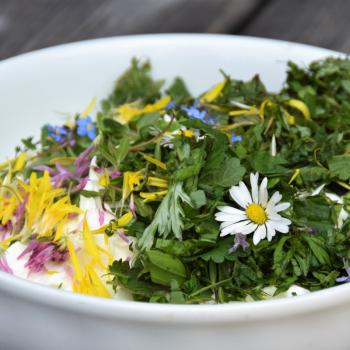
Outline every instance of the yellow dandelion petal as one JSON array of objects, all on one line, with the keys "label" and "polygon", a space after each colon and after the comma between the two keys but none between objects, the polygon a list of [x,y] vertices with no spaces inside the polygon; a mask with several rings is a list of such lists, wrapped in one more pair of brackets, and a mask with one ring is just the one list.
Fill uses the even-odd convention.
[{"label": "yellow dandelion petal", "polygon": [[138,108],[136,103],[131,103],[120,106],[115,109],[116,116],[116,120],[122,124],[126,124],[136,117],[140,115],[159,111],[163,110],[171,100],[171,96],[166,96],[153,104],[149,104],[142,108]]},{"label": "yellow dandelion petal", "polygon": [[144,158],[144,159],[153,164],[164,170],[166,170],[167,169],[166,164],[157,159],[150,156],[142,153],[142,155]]},{"label": "yellow dandelion petal", "polygon": [[283,110],[284,115],[289,125],[295,125],[296,120],[295,117],[285,110]]},{"label": "yellow dandelion petal", "polygon": [[128,225],[133,219],[133,215],[131,211],[128,211],[128,212],[119,218],[116,223],[117,227],[124,227]]},{"label": "yellow dandelion petal", "polygon": [[140,197],[143,198],[144,203],[154,201],[158,200],[167,194],[168,191],[166,190],[162,191],[154,192],[140,192]]},{"label": "yellow dandelion petal", "polygon": [[73,245],[71,241],[67,238],[66,245],[67,243],[67,247],[69,254],[71,263],[73,268],[74,274],[73,279],[76,281],[82,281],[83,277],[82,267],[81,266],[78,257],[76,253]]},{"label": "yellow dandelion petal", "polygon": [[76,159],[76,157],[57,157],[52,159],[51,159],[49,163],[51,165],[56,165],[54,164],[58,163],[63,166],[71,165]]},{"label": "yellow dandelion petal", "polygon": [[90,114],[94,107],[95,107],[96,103],[96,97],[94,97],[90,102],[88,106],[86,108],[80,115],[80,117],[85,117]]},{"label": "yellow dandelion petal", "polygon": [[124,202],[134,190],[135,188],[141,184],[141,182],[144,178],[144,176],[141,171],[133,172],[128,171],[123,173],[123,181],[122,200],[123,204]]},{"label": "yellow dandelion petal", "polygon": [[166,188],[168,188],[168,180],[156,177],[148,177],[147,181],[147,185],[155,187]]},{"label": "yellow dandelion petal", "polygon": [[244,116],[259,116],[260,118],[259,111],[254,107],[249,108],[251,109],[243,109],[231,111],[230,110],[229,115],[233,117]]},{"label": "yellow dandelion petal", "polygon": [[103,175],[100,177],[99,181],[99,185],[101,185],[103,187],[108,187],[110,183],[110,179],[109,174],[105,171]]},{"label": "yellow dandelion petal", "polygon": [[18,157],[17,157],[13,168],[13,172],[18,172],[22,170],[23,170],[24,167],[26,162],[27,156],[26,152],[21,152]]},{"label": "yellow dandelion petal", "polygon": [[303,101],[295,99],[290,99],[287,103],[287,105],[298,110],[298,111],[302,113],[302,114],[306,120],[311,120],[311,115],[310,111],[308,107]]},{"label": "yellow dandelion petal", "polygon": [[204,94],[200,99],[200,102],[203,103],[209,103],[215,100],[220,94],[226,85],[227,81],[226,78],[225,80],[217,84],[211,89]]},{"label": "yellow dandelion petal", "polygon": [[105,268],[105,266],[102,261],[99,251],[98,246],[94,238],[87,222],[86,218],[84,218],[83,223],[83,230],[84,246],[86,251],[91,258],[94,263],[97,264],[103,268]]},{"label": "yellow dandelion petal", "polygon": [[261,104],[259,110],[259,116],[262,118],[260,119],[264,119],[265,115],[265,111],[266,107],[272,106],[273,104],[270,99],[268,99],[268,98],[264,100]]},{"label": "yellow dandelion petal", "polygon": [[291,178],[288,183],[290,185],[300,174],[300,169],[296,169],[293,174]]}]

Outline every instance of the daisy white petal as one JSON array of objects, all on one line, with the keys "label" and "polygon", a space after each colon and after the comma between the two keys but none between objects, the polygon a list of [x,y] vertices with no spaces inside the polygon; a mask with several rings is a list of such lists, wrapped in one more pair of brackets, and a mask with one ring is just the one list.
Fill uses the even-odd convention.
[{"label": "daisy white petal", "polygon": [[252,203],[252,198],[250,193],[247,187],[244,183],[245,182],[240,181],[239,186],[240,187],[241,195],[246,203],[246,205]]},{"label": "daisy white petal", "polygon": [[250,176],[250,180],[252,192],[252,200],[254,203],[258,203],[259,201],[259,193],[258,182],[259,174],[257,173],[255,174],[251,173]]},{"label": "daisy white petal", "polygon": [[241,191],[239,186],[232,186],[230,190],[229,191],[230,194],[232,199],[239,205],[244,208],[246,207],[248,203],[241,197]]},{"label": "daisy white petal", "polygon": [[283,224],[283,223],[276,221],[269,221],[269,222],[274,229],[279,232],[283,233],[287,233],[289,231],[289,227],[288,226]]},{"label": "daisy white petal", "polygon": [[266,238],[266,233],[267,231],[265,225],[260,225],[256,230],[254,233],[253,238],[253,242],[256,246],[262,239]]},{"label": "daisy white petal", "polygon": [[221,230],[227,227],[242,221],[236,221],[238,222],[230,221],[224,221],[226,222],[222,222],[220,225],[220,230]]},{"label": "daisy white petal", "polygon": [[215,215],[215,219],[218,221],[222,222],[226,221],[230,221],[237,222],[243,220],[247,218],[245,214],[244,213],[240,214],[232,214],[220,213],[216,213]]},{"label": "daisy white petal", "polygon": [[260,185],[259,192],[259,204],[261,204],[264,208],[267,204],[268,197],[267,186],[267,178],[265,177],[262,181]]},{"label": "daisy white petal", "polygon": [[276,231],[273,225],[271,225],[270,221],[267,221],[265,225],[266,225],[267,233],[267,237],[268,241],[271,241],[274,236],[276,235]]},{"label": "daisy white petal", "polygon": [[245,214],[245,212],[241,210],[228,206],[222,206],[218,207],[219,210],[224,213],[236,215],[243,214]]},{"label": "daisy white petal", "polygon": [[290,207],[290,203],[284,202],[282,203],[281,203],[275,206],[273,209],[276,213],[287,209]]},{"label": "daisy white petal", "polygon": [[242,228],[239,232],[240,233],[244,235],[246,235],[255,231],[258,226],[259,225],[251,222],[250,223]]},{"label": "daisy white petal", "polygon": [[251,222],[248,220],[244,221],[243,221],[236,223],[234,223],[226,227],[221,230],[220,236],[224,236],[230,234],[234,234],[238,232],[240,232]]},{"label": "daisy white petal", "polygon": [[276,191],[272,196],[269,201],[269,205],[270,203],[272,204],[276,204],[281,201],[282,197],[282,195],[278,192],[280,191]]}]

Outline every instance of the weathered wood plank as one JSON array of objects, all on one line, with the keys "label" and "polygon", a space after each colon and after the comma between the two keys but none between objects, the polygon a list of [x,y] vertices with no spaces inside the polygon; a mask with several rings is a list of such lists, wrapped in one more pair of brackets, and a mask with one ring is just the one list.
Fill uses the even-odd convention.
[{"label": "weathered wood plank", "polygon": [[260,12],[240,32],[240,34],[274,38],[299,42],[315,45],[350,53],[350,28],[349,23],[350,5],[350,1],[346,0],[274,0],[268,2]]},{"label": "weathered wood plank", "polygon": [[247,19],[262,0],[139,0],[81,0],[77,1],[67,0],[33,0],[26,2],[22,0],[0,0],[0,59],[12,56],[19,53],[62,43],[100,37],[127,34],[151,33],[160,32],[206,32],[229,33],[237,29],[242,22]]}]

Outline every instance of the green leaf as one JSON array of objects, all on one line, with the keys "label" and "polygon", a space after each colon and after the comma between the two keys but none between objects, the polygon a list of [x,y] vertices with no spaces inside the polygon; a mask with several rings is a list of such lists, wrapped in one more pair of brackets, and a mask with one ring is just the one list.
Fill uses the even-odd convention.
[{"label": "green leaf", "polygon": [[332,207],[326,198],[321,195],[316,196],[308,197],[307,198],[295,200],[293,204],[293,210],[294,214],[292,220],[300,225],[311,228],[316,228],[323,231],[326,231],[333,228],[335,223],[333,223],[332,214]]},{"label": "green leaf", "polygon": [[115,153],[115,157],[117,161],[119,163],[123,161],[128,153],[129,145],[129,137],[126,135],[121,139],[118,147]]},{"label": "green leaf", "polygon": [[214,248],[207,252],[201,255],[201,258],[206,261],[210,261],[210,260],[216,263],[223,263],[225,259],[229,256],[229,249],[233,246],[234,238],[232,237],[226,237],[226,238],[219,240]]},{"label": "green leaf", "polygon": [[203,190],[200,190],[193,192],[190,194],[191,202],[193,203],[193,207],[196,209],[198,209],[206,205],[207,201],[205,193]]},{"label": "green leaf", "polygon": [[149,260],[147,264],[147,268],[149,269],[151,276],[152,281],[157,284],[160,284],[166,286],[170,286],[173,279],[174,280],[181,284],[185,281],[186,277],[186,269],[181,260],[170,255],[156,250],[151,250],[145,253]]},{"label": "green leaf", "polygon": [[177,77],[176,77],[172,84],[170,86],[167,90],[166,93],[170,95],[175,103],[177,104],[190,97],[190,94],[184,82],[181,78]]},{"label": "green leaf", "polygon": [[286,167],[282,166],[288,162],[280,156],[273,156],[269,153],[264,151],[257,151],[249,157],[251,165],[254,170],[266,175],[271,174],[284,174],[290,171]]},{"label": "green leaf", "polygon": [[339,178],[341,180],[349,180],[350,178],[350,155],[338,155],[330,159],[328,163],[330,171],[332,176],[335,177]]},{"label": "green leaf", "polygon": [[104,107],[107,108],[114,107],[126,103],[133,102],[139,99],[143,99],[147,103],[152,102],[160,97],[160,89],[163,84],[163,81],[157,80],[153,80],[150,73],[151,69],[151,66],[149,62],[140,62],[134,58],[129,69],[119,78],[111,95],[108,99],[104,101]]},{"label": "green leaf", "polygon": [[320,264],[325,264],[330,265],[331,263],[330,258],[327,252],[322,246],[322,241],[320,241],[317,237],[313,236],[308,236],[307,235],[303,236],[304,239],[308,244],[312,252],[313,253]]}]

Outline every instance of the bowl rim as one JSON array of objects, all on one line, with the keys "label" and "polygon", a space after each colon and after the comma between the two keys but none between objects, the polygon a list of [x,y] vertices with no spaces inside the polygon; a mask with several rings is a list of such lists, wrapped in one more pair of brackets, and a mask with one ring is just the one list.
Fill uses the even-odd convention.
[{"label": "bowl rim", "polygon": [[[111,299],[106,299],[59,290],[27,280],[22,279],[0,271],[0,293],[5,293],[10,296],[58,309],[106,318],[128,320],[136,322],[146,321],[160,324],[165,321],[169,323],[193,323],[200,324],[217,322],[223,323],[259,321],[269,319],[288,317],[293,315],[317,312],[327,309],[339,307],[343,304],[350,301],[350,284],[345,284],[310,293],[299,297],[274,299],[250,302],[236,302],[224,304],[184,305],[150,303]],[[154,34],[121,36],[93,39],[58,45],[25,53],[9,58],[0,61],[0,69],[9,64],[20,64],[28,59],[45,56],[53,56],[65,50],[74,50],[94,46],[118,43],[142,42],[152,44],[156,42],[184,40],[198,42],[204,41],[208,44],[219,41],[234,42],[247,42],[270,46],[276,48],[287,45],[297,49],[319,51],[320,55],[344,56],[343,53],[309,45],[280,40],[255,37],[217,34],[198,34],[176,33],[174,34]]]}]

